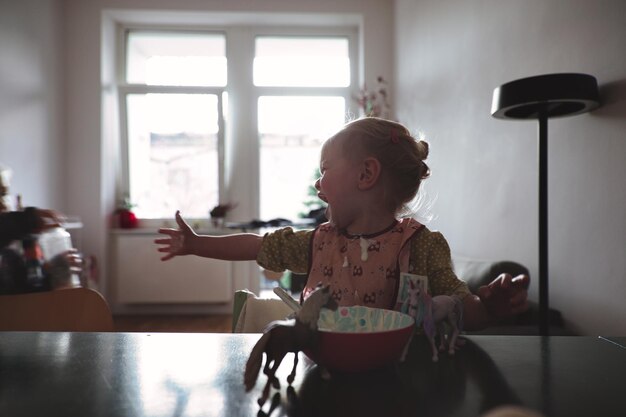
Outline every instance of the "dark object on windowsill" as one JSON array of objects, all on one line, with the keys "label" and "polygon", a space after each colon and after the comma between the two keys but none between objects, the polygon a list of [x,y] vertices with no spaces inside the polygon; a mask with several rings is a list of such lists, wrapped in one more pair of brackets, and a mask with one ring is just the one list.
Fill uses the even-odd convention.
[{"label": "dark object on windowsill", "polygon": [[287,219],[281,218],[277,218],[266,221],[255,219],[247,223],[247,227],[251,228],[279,227],[288,226],[293,225],[293,222]]},{"label": "dark object on windowsill", "polygon": [[315,209],[311,210],[305,218],[309,219],[313,219],[315,221],[315,225],[319,225],[328,221],[325,214],[326,211],[326,207],[322,207]]},{"label": "dark object on windowsill", "polygon": [[212,218],[222,218],[226,216],[228,212],[235,208],[236,208],[237,204],[235,203],[228,203],[224,204],[220,204],[212,208],[209,213]]},{"label": "dark object on windowsill", "polygon": [[224,227],[231,229],[240,229],[245,231],[247,230],[254,229],[278,227],[292,226],[297,228],[300,227],[312,227],[316,224],[313,219],[299,219],[296,221],[292,221],[288,219],[280,218],[276,218],[266,221],[255,219],[249,222],[229,222],[224,224]]}]

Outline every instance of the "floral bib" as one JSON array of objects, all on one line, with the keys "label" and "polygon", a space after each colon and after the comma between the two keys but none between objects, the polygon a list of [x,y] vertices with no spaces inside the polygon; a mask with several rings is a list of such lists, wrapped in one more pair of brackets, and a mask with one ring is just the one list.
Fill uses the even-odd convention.
[{"label": "floral bib", "polygon": [[411,238],[422,229],[422,225],[414,219],[407,218],[395,223],[385,230],[375,235],[352,236],[340,231],[333,225],[326,223],[316,228],[311,245],[311,262],[307,283],[302,295],[304,300],[319,283],[330,285],[333,297],[340,306],[360,305],[388,309],[393,309],[396,303],[400,272],[408,272],[408,262]]}]

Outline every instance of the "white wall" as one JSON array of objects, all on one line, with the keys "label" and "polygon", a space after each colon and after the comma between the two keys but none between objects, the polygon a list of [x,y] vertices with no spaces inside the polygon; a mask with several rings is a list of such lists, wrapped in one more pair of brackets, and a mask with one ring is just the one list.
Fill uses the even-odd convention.
[{"label": "white wall", "polygon": [[[102,66],[102,37],[110,33],[111,28],[107,23],[103,29],[103,14],[108,11],[141,10],[152,11],[165,10],[209,12],[259,12],[304,13],[341,13],[362,15],[363,35],[369,49],[363,54],[367,72],[364,79],[372,85],[377,75],[389,76],[393,66],[392,30],[393,9],[391,2],[348,0],[339,2],[332,0],[307,1],[279,0],[258,1],[238,0],[226,2],[215,0],[206,1],[194,0],[171,1],[163,0],[64,0],[64,37],[66,90],[66,119],[68,144],[66,148],[69,172],[66,178],[68,183],[67,206],[80,215],[85,226],[83,233],[83,245],[86,252],[96,254],[101,261],[102,281],[107,279],[106,265],[102,261],[107,259],[108,236],[108,219],[114,208],[114,200],[111,195],[113,182],[110,165],[118,163],[109,156],[115,153],[109,136],[114,134],[102,122],[102,92],[106,87],[109,71],[107,65]],[[105,117],[114,118],[112,114],[106,112]],[[106,292],[106,281],[102,287]]]},{"label": "white wall", "polygon": [[[396,0],[396,109],[399,119],[414,129],[421,129],[432,144],[430,163],[433,173],[426,187],[431,197],[438,196],[432,211],[438,216],[430,225],[447,235],[454,253],[484,258],[517,260],[529,266],[532,275],[537,276],[537,123],[498,120],[489,116],[493,89],[506,82],[528,76],[558,72],[581,72],[597,76],[604,106],[592,113],[569,118],[553,119],[549,121],[549,254],[550,306],[560,309],[570,326],[584,334],[625,335],[626,331],[626,255],[626,165],[623,161],[626,150],[626,2],[619,0],[562,0],[544,1],[458,0],[452,1]],[[537,300],[537,285],[534,281],[530,297]]]},{"label": "white wall", "polygon": [[23,197],[23,204],[66,210],[65,197],[63,158],[65,143],[63,136],[61,120],[62,110],[62,77],[60,66],[62,53],[60,15],[57,0],[26,0],[22,1],[0,0],[0,164],[11,168],[13,172],[10,193],[14,195],[20,193]]}]

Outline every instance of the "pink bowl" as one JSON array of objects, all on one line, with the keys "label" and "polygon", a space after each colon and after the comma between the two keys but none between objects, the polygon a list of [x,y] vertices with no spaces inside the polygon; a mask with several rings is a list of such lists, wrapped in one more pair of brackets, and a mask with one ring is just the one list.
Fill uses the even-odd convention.
[{"label": "pink bowl", "polygon": [[[324,324],[320,318],[319,345],[315,352],[311,351],[305,351],[306,355],[316,363],[332,371],[353,372],[365,371],[380,368],[393,363],[400,358],[407,343],[409,342],[414,325],[413,319],[409,316],[399,312],[358,306],[359,307],[340,307],[337,316],[346,315],[346,311],[340,309],[348,309],[348,314],[353,313],[362,317],[356,317],[357,322],[365,323],[368,318],[367,312],[377,315],[383,314],[394,319],[374,326],[366,325],[361,327],[357,324],[356,328],[345,329],[346,326],[334,326],[330,328],[341,328],[341,331],[324,329]],[[366,317],[361,316],[366,312]]]}]

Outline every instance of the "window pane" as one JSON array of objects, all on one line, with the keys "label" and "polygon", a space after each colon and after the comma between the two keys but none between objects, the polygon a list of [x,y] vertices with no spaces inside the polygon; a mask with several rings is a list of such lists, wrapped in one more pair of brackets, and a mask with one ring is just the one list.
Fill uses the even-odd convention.
[{"label": "window pane", "polygon": [[139,218],[171,218],[176,209],[180,209],[185,216],[206,218],[211,207],[218,204],[219,181],[218,172],[218,105],[217,96],[204,94],[135,94],[127,97],[128,121],[129,185],[131,202],[137,205],[134,209]]},{"label": "window pane", "polygon": [[325,139],[337,132],[345,123],[345,100],[341,97],[283,97],[265,96],[259,98],[260,172],[260,217],[266,220],[277,218],[297,219],[315,207],[307,207],[306,202],[312,198],[308,193],[319,173],[319,160],[321,145]]},{"label": "window pane", "polygon": [[128,33],[126,71],[127,82],[131,83],[153,85],[194,86],[226,86],[226,76],[225,37],[219,34],[176,32],[158,32],[132,31]]},{"label": "window pane", "polygon": [[257,37],[256,41],[254,65],[254,85],[261,86],[345,87],[350,85],[350,64],[347,38],[337,38],[325,37],[321,38],[301,37]]}]

